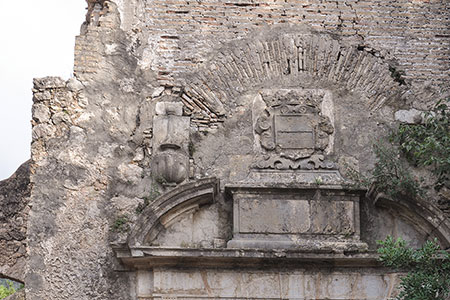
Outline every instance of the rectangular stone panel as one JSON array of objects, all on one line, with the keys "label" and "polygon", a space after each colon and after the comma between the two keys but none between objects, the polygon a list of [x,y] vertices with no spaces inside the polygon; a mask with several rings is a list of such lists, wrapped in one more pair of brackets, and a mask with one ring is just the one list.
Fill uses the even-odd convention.
[{"label": "rectangular stone panel", "polygon": [[309,117],[305,115],[276,115],[274,118],[276,137],[275,135],[277,145],[284,149],[309,149],[314,148],[314,130],[311,125],[309,121]]},{"label": "rectangular stone panel", "polygon": [[272,233],[276,234],[299,233],[304,233],[308,231],[311,223],[310,218],[310,207],[308,201],[304,200],[253,199],[239,199],[239,233]]},{"label": "rectangular stone panel", "polygon": [[355,233],[354,206],[354,202],[350,201],[338,201],[326,200],[324,201],[311,201],[311,218],[312,222],[311,229],[311,233],[315,234],[336,235],[345,235]]},{"label": "rectangular stone panel", "polygon": [[322,300],[326,299],[343,300],[353,299],[358,300],[374,300],[387,299],[395,296],[395,290],[396,274],[383,275],[372,271],[368,269],[356,271],[351,270],[334,272],[317,269],[313,271],[279,271],[225,270],[216,270],[208,269],[196,270],[154,269],[154,293],[152,299],[181,299],[185,300],[216,299],[283,299]]}]

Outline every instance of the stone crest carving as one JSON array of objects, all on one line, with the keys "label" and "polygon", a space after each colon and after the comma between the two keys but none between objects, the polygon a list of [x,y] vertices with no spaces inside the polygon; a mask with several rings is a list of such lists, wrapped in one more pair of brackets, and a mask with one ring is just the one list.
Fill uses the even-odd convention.
[{"label": "stone crest carving", "polygon": [[267,107],[257,116],[254,126],[255,133],[259,138],[262,153],[257,158],[254,164],[254,168],[261,169],[334,169],[336,164],[325,160],[324,153],[330,143],[330,136],[335,130],[329,117],[322,113],[322,105],[324,93],[319,90],[279,90],[274,92],[262,92],[261,97]]}]

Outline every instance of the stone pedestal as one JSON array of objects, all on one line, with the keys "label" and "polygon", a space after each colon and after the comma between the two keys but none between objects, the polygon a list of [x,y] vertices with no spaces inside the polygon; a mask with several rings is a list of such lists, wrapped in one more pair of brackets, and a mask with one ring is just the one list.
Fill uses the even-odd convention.
[{"label": "stone pedestal", "polygon": [[363,250],[368,246],[360,241],[360,230],[359,211],[360,191],[342,189],[338,186],[303,186],[284,188],[275,184],[269,187],[245,186],[231,185],[226,187],[226,191],[233,203],[233,237],[228,243],[228,248],[246,249],[251,248],[274,249],[287,249],[298,248],[306,250],[335,249],[343,251],[353,249]]}]

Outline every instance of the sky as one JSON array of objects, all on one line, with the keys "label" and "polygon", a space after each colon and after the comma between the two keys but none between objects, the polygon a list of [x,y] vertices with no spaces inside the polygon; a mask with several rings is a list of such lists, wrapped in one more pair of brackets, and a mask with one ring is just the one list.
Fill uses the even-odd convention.
[{"label": "sky", "polygon": [[30,158],[31,129],[32,81],[34,77],[57,76],[67,79],[72,76],[75,36],[79,34],[81,25],[84,21],[87,4],[85,0],[24,0],[20,1],[0,0],[0,180],[8,178],[24,162]]}]

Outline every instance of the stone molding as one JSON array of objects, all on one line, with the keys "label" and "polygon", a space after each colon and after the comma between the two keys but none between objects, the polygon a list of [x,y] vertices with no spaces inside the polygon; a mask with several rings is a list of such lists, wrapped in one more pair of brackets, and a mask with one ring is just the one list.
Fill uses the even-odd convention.
[{"label": "stone molding", "polygon": [[363,253],[353,252],[336,253],[332,249],[308,251],[296,249],[228,249],[230,248],[210,249],[166,248],[146,246],[132,248],[114,247],[117,256],[122,263],[127,267],[131,269],[144,269],[160,267],[218,267],[228,269],[228,268],[245,267],[250,268],[259,267],[292,268],[315,266],[352,268],[350,267],[381,267],[381,264],[377,261],[378,255],[374,252],[367,252]]},{"label": "stone molding", "polygon": [[373,200],[375,205],[389,209],[395,212],[411,222],[413,224],[415,224],[417,229],[429,236],[437,236],[443,248],[446,249],[450,248],[450,218],[441,210],[430,202],[425,200],[412,198],[408,199],[400,199],[402,198],[393,199],[387,196],[383,193],[379,193],[373,190],[369,190],[368,194]]},{"label": "stone molding", "polygon": [[159,232],[160,228],[170,225],[172,220],[176,219],[179,215],[197,208],[201,205],[212,203],[214,202],[219,189],[219,180],[214,177],[206,178],[180,185],[159,197],[141,213],[140,217],[137,221],[128,238],[128,245],[131,247],[146,245],[146,240],[155,238]]}]

